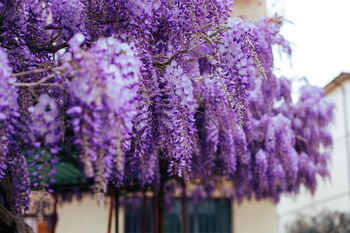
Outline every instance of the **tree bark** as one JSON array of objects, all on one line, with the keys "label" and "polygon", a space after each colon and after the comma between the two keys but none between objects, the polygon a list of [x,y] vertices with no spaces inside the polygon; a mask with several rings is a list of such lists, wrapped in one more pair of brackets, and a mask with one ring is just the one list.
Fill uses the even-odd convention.
[{"label": "tree bark", "polygon": [[0,184],[0,193],[3,199],[4,203],[4,207],[12,214],[16,214],[16,210],[14,205],[13,190],[12,182],[11,181],[10,176],[8,173],[8,171],[6,171],[6,174]]},{"label": "tree bark", "polygon": [[54,195],[54,206],[53,213],[51,217],[52,221],[52,227],[51,232],[54,233],[56,232],[56,229],[58,221],[58,215],[57,211],[58,199],[58,195],[56,192]]},{"label": "tree bark", "polygon": [[7,171],[4,178],[0,184],[0,194],[4,202],[3,204],[0,204],[0,232],[13,233],[34,233],[31,227],[25,223],[23,217],[17,214],[14,204],[13,192],[13,188],[11,180]]},{"label": "tree bark", "polygon": [[15,215],[14,215],[3,206],[5,205],[0,204],[0,232],[13,233],[34,233],[34,232],[30,226],[26,224],[21,216]]}]

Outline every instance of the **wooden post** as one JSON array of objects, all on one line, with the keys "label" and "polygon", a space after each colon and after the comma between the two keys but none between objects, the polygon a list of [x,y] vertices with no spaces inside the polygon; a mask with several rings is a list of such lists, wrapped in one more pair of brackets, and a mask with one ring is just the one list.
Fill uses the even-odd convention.
[{"label": "wooden post", "polygon": [[115,190],[114,193],[115,210],[115,232],[118,233],[119,231],[119,191],[117,190]]},{"label": "wooden post", "polygon": [[183,233],[188,233],[188,224],[187,207],[187,201],[186,188],[186,184],[184,180],[182,182],[182,199],[183,209],[182,207],[183,215]]},{"label": "wooden post", "polygon": [[57,207],[58,203],[58,195],[56,192],[54,195],[54,206],[52,218],[52,233],[55,233],[57,225],[58,219]]},{"label": "wooden post", "polygon": [[161,180],[159,189],[158,200],[158,213],[159,217],[158,218],[159,228],[158,232],[160,233],[164,233],[164,229],[165,211],[165,199],[164,194],[165,196],[164,189],[164,180],[163,182],[161,178]]},{"label": "wooden post", "polygon": [[161,158],[159,160],[159,171],[160,173],[158,191],[158,233],[164,233],[165,217],[165,183],[167,179],[167,164],[165,160]]},{"label": "wooden post", "polygon": [[[114,191],[112,188],[111,192],[111,196],[110,194],[111,199],[110,204],[109,216],[108,221],[108,227],[107,232],[110,233],[111,233],[112,218],[113,216],[114,200],[115,196],[114,195]],[[116,226],[117,228],[117,225]]]},{"label": "wooden post", "polygon": [[158,225],[158,216],[159,218],[158,209],[158,192],[159,191],[155,190],[153,196],[153,232],[155,233],[159,233],[158,228],[159,230]]},{"label": "wooden post", "polygon": [[142,231],[143,233],[147,233],[147,201],[146,197],[145,192],[143,192],[142,205]]}]

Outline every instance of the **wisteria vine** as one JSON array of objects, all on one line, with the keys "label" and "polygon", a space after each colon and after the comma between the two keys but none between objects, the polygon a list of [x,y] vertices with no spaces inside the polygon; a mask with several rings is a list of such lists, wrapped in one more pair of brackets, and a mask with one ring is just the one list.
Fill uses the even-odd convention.
[{"label": "wisteria vine", "polygon": [[231,0],[161,0],[157,1],[141,0],[81,1],[45,0],[0,0],[0,182],[9,170],[15,191],[16,208],[27,205],[28,177],[24,156],[34,156],[35,180],[32,186],[47,189],[55,182],[53,175],[64,145],[71,142],[76,148],[82,173],[93,180],[93,192],[106,193],[108,184],[118,188],[127,186],[156,187],[162,177],[201,181],[208,191],[215,180],[222,177],[233,184],[232,196],[239,199],[249,197],[278,199],[282,193],[294,193],[302,183],[313,192],[316,186],[316,175],[327,176],[329,155],[323,148],[328,148],[333,144],[328,128],[333,116],[333,104],[324,98],[323,90],[310,86],[302,87],[299,101],[291,101],[291,82],[287,79],[274,77],[272,46],[279,46],[290,55],[291,50],[286,40],[279,34],[280,24],[272,19],[261,19],[254,23],[240,19],[230,19]]}]

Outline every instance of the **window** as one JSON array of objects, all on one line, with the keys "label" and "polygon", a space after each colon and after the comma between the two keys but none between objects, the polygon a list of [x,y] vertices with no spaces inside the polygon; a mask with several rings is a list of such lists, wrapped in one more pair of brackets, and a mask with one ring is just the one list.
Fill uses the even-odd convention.
[{"label": "window", "polygon": [[[232,219],[231,212],[231,203],[229,199],[212,199],[201,202],[197,205],[188,199],[187,205],[188,227],[188,233],[231,233],[231,223]],[[125,208],[125,233],[142,233],[142,200],[134,201],[130,202],[126,201]],[[164,229],[164,233],[175,233],[182,232],[183,223],[182,214],[182,200],[173,198],[171,208],[165,208]],[[153,216],[152,199],[147,199],[146,215],[147,221],[147,232],[153,232]]]}]

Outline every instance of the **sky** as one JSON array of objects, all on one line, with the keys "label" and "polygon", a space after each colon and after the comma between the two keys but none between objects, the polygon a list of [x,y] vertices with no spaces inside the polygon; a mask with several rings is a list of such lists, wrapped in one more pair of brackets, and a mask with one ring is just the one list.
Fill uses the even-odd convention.
[{"label": "sky", "polygon": [[290,60],[284,56],[283,60],[276,56],[276,67],[279,67],[275,74],[283,74],[288,77],[295,79],[299,79],[305,76],[311,84],[321,87],[323,87],[342,72],[350,72],[350,0],[267,0],[268,15],[271,16],[276,12],[292,23],[286,23],[282,29],[282,33],[288,41],[292,42],[293,54]]}]

